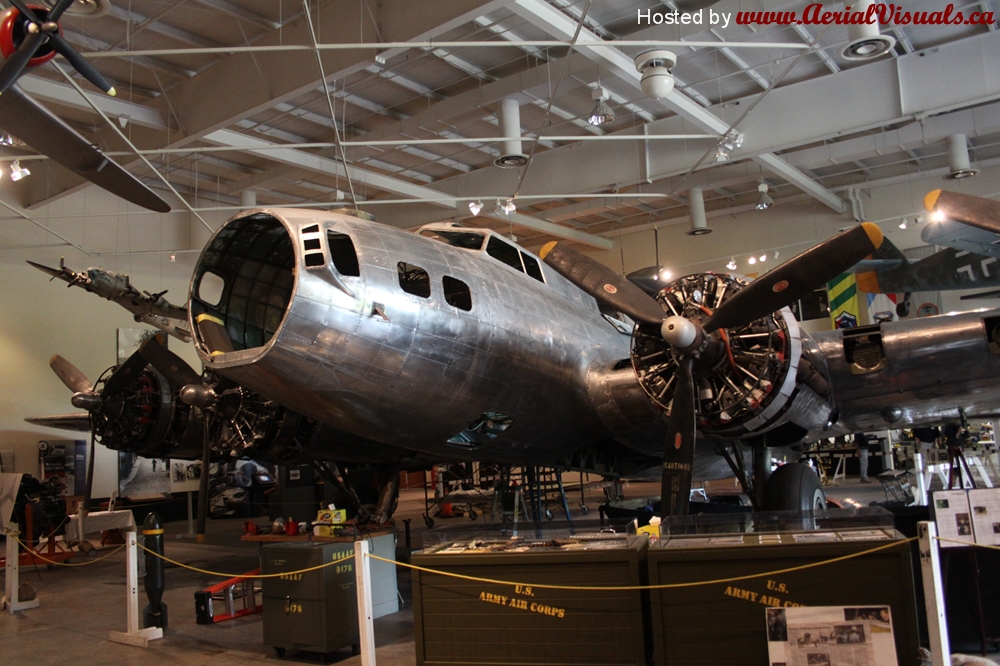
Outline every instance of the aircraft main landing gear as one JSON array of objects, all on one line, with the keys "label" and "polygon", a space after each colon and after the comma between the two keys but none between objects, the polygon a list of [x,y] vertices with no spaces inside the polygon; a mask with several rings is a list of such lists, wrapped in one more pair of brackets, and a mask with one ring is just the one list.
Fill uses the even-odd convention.
[{"label": "aircraft main landing gear", "polygon": [[761,443],[754,443],[751,470],[746,467],[743,446],[739,441],[732,441],[725,444],[720,443],[717,449],[726,459],[744,491],[748,495],[755,510],[760,511],[813,511],[827,508],[826,500],[819,477],[811,467],[803,463],[788,463],[771,472],[770,465],[770,449]]},{"label": "aircraft main landing gear", "polygon": [[819,477],[810,466],[802,463],[789,463],[775,470],[766,484],[764,506],[768,511],[813,511],[827,508],[826,500]]}]

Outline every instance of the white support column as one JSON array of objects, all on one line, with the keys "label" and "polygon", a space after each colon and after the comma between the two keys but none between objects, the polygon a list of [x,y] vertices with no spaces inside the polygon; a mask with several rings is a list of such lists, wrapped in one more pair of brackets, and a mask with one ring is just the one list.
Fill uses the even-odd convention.
[{"label": "white support column", "polygon": [[927,506],[927,490],[928,486],[927,479],[924,475],[924,455],[917,450],[915,445],[913,451],[913,475],[917,481],[917,504],[923,506]]},{"label": "white support column", "polygon": [[920,521],[918,525],[919,551],[925,600],[925,606],[931,650],[931,666],[951,666],[950,649],[945,611],[945,602],[941,577],[940,556],[936,539],[937,535],[936,524],[932,521]]},{"label": "white support column", "polygon": [[359,629],[359,637],[362,666],[376,666],[376,662],[373,621],[372,583],[368,555],[370,551],[369,543],[365,538],[355,542],[355,563]]},{"label": "white support column", "polygon": [[882,446],[883,460],[883,464],[884,470],[895,470],[895,465],[893,457],[892,438],[891,430],[885,430],[886,437]]},{"label": "white support column", "polygon": [[3,604],[11,615],[18,611],[37,608],[40,602],[37,598],[29,601],[19,601],[19,551],[17,538],[20,534],[18,523],[11,523],[7,531],[6,540],[6,583]]},{"label": "white support column", "polygon": [[137,531],[128,531],[126,538],[126,556],[127,578],[126,603],[127,619],[127,632],[109,632],[109,640],[116,642],[146,648],[150,640],[163,638],[163,628],[155,627],[139,629],[138,573],[137,538]]}]

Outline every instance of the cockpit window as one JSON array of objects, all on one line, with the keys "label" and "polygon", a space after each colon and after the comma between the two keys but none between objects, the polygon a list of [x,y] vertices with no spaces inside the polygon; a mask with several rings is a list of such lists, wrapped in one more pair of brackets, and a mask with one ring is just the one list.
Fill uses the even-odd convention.
[{"label": "cockpit window", "polygon": [[482,249],[484,234],[470,231],[426,229],[420,232],[420,235],[457,247],[474,250],[478,250]]},{"label": "cockpit window", "polygon": [[529,276],[541,282],[544,282],[544,278],[539,264],[535,258],[522,251],[520,254],[523,261],[525,270]]},{"label": "cockpit window", "polygon": [[430,278],[426,271],[419,267],[400,261],[397,265],[399,282],[401,287],[405,292],[424,298],[430,297],[431,293]]},{"label": "cockpit window", "polygon": [[333,231],[327,231],[328,243],[331,259],[337,271],[344,276],[360,276],[359,263],[355,247],[350,237],[345,234]]},{"label": "cockpit window", "polygon": [[487,254],[519,271],[524,271],[521,261],[520,254],[517,248],[501,240],[496,236],[491,236],[487,246]]}]

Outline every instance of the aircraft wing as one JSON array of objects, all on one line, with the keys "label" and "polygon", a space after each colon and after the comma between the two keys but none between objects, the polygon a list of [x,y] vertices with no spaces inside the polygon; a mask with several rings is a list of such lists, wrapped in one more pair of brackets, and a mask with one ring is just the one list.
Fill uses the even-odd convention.
[{"label": "aircraft wing", "polygon": [[978,228],[965,223],[950,219],[940,222],[932,222],[923,227],[920,239],[929,244],[950,247],[960,251],[969,252],[973,254],[994,257],[1000,259],[1000,233]]},{"label": "aircraft wing", "polygon": [[40,426],[80,432],[91,432],[89,413],[85,412],[78,412],[69,414],[32,417],[25,418],[25,422]]},{"label": "aircraft wing", "polygon": [[169,205],[145,185],[109,158],[68,125],[34,100],[15,84],[0,96],[0,127],[34,149],[81,176],[112,193],[149,210],[163,213],[171,211]]},{"label": "aircraft wing", "polygon": [[895,268],[903,264],[903,260],[899,259],[867,259],[859,262],[849,269],[848,272],[853,273],[862,273],[872,271],[877,271]]}]

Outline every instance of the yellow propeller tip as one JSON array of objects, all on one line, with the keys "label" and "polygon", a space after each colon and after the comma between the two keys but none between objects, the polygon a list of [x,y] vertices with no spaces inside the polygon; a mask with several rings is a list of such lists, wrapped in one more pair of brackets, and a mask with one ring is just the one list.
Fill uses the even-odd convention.
[{"label": "yellow propeller tip", "polygon": [[107,94],[110,96],[115,97],[117,93],[115,88],[111,87],[108,91]]},{"label": "yellow propeller tip", "polygon": [[545,258],[558,243],[558,241],[551,241],[542,247],[539,253],[539,257],[544,261]]},{"label": "yellow propeller tip", "polygon": [[924,206],[927,211],[933,211],[942,192],[941,188],[930,192],[924,197]]},{"label": "yellow propeller tip", "polygon": [[874,248],[879,248],[882,244],[884,238],[881,229],[875,224],[869,222],[865,222],[861,224]]}]

